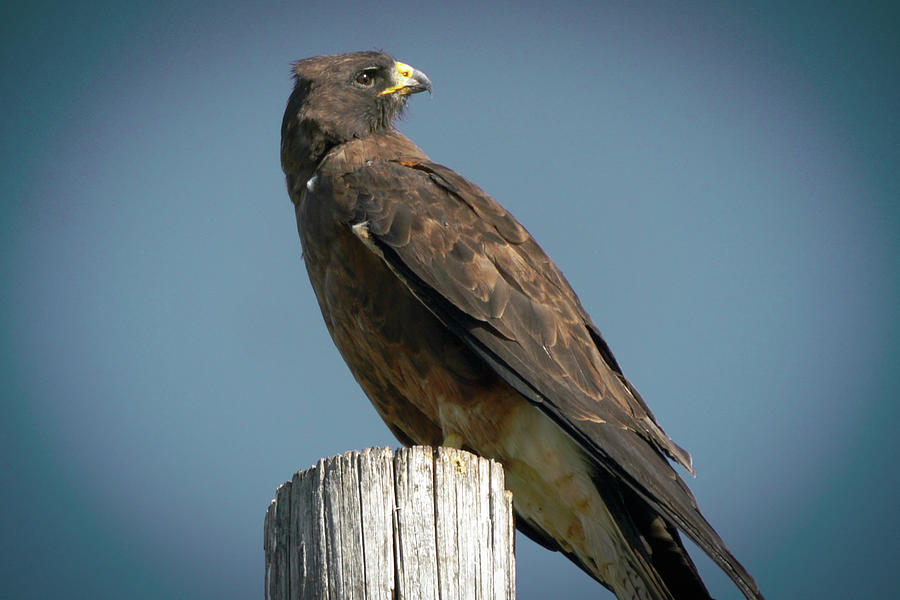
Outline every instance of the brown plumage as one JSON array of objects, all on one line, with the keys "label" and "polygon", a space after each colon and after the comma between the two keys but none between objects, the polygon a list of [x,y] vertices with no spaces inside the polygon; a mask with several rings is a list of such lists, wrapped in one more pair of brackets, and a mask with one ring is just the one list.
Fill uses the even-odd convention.
[{"label": "brown plumage", "polygon": [[561,551],[620,598],[709,598],[708,594],[677,532],[686,533],[732,578],[747,598],[762,598],[754,582],[698,510],[692,494],[665,457],[691,470],[690,456],[667,437],[621,369],[565,278],[523,227],[483,191],[448,168],[435,163],[392,126],[409,94],[432,88],[426,76],[380,52],[360,53],[304,59],[295,64],[295,84],[283,120],[281,160],[296,213],[305,263],[328,329],[351,371],[394,434],[405,444],[453,444],[504,463],[520,529],[546,546]]}]

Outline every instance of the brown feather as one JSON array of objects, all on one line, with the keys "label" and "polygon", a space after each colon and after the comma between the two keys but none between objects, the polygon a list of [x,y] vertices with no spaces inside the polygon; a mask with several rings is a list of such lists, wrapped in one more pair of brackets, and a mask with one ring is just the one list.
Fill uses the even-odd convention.
[{"label": "brown feather", "polygon": [[[523,527],[540,539],[550,541],[594,577],[618,593],[660,598],[708,596],[675,528],[681,528],[728,573],[748,598],[762,598],[755,584],[700,513],[687,486],[664,458],[668,456],[690,469],[690,456],[665,435],[641,397],[629,382],[562,273],[515,218],[474,184],[435,162],[392,127],[391,121],[402,109],[406,96],[376,92],[389,86],[393,59],[378,52],[301,60],[295,65],[296,83],[282,126],[282,162],[297,217],[307,270],[327,326],[346,363],[384,420],[403,443],[438,444],[449,436],[458,436],[467,448],[503,461]],[[352,82],[361,69],[384,75],[369,92]]]}]

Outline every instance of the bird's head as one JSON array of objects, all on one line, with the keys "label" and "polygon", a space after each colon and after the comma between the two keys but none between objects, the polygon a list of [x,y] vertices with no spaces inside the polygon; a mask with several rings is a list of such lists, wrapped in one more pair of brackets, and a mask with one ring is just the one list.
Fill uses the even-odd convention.
[{"label": "bird's head", "polygon": [[[425,74],[381,52],[368,51],[348,54],[312,57],[294,63],[295,86],[287,105],[282,127],[282,161],[299,159],[296,153],[306,153],[311,157],[321,157],[329,147],[357,138],[392,129],[394,120],[401,112],[410,94],[431,90],[431,83]],[[287,149],[295,156],[284,156]]]}]

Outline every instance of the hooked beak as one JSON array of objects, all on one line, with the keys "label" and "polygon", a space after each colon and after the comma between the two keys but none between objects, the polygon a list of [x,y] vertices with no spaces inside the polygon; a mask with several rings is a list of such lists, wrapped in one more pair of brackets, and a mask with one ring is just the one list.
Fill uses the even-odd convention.
[{"label": "hooked beak", "polygon": [[402,95],[407,95],[417,93],[424,91],[432,92],[432,84],[426,75],[422,72],[404,63],[399,62],[395,62],[394,84],[378,94],[379,96],[396,93]]}]

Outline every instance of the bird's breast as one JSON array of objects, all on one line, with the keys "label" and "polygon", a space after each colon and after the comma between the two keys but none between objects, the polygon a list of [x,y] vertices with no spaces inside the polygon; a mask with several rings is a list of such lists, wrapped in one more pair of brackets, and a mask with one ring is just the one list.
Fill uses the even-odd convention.
[{"label": "bird's breast", "polygon": [[505,385],[493,371],[424,307],[376,253],[369,249],[341,218],[340,210],[323,205],[314,194],[306,194],[297,207],[298,226],[307,271],[324,319],[335,344],[357,380],[388,424],[402,431],[415,443],[439,445],[445,437],[442,425],[443,403],[461,407],[483,395],[488,387]]}]

